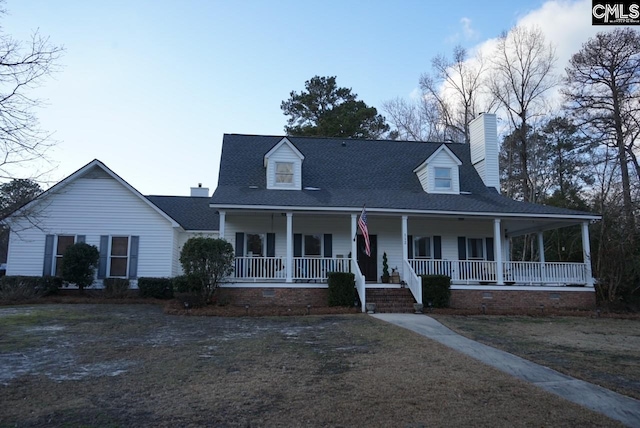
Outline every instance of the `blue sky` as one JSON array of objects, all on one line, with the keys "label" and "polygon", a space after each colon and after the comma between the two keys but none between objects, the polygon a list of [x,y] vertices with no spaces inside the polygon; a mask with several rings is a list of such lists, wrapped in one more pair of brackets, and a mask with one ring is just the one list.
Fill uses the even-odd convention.
[{"label": "blue sky", "polygon": [[200,183],[214,191],[217,179],[223,133],[282,134],[286,119],[279,106],[292,90],[302,91],[305,81],[316,75],[337,77],[338,85],[352,88],[363,101],[380,109],[382,102],[397,97],[409,97],[418,85],[419,74],[429,71],[431,58],[440,53],[449,54],[457,43],[474,50],[520,22],[541,25],[549,39],[557,43],[561,69],[570,55],[596,31],[591,26],[590,1],[448,1],[278,1],[167,1],[5,0],[8,13],[1,23],[3,31],[24,40],[36,29],[67,50],[61,60],[62,70],[33,93],[48,103],[38,114],[43,128],[54,133],[57,144],[47,153],[55,168],[47,177],[53,184],[97,157],[144,194],[188,195],[190,187]]}]

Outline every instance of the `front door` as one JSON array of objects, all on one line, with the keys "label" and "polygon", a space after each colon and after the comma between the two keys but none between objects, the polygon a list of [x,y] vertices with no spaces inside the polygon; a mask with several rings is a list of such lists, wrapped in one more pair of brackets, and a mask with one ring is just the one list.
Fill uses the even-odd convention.
[{"label": "front door", "polygon": [[357,235],[357,248],[358,252],[357,257],[359,267],[366,281],[378,282],[377,273],[377,235],[370,235],[370,248],[371,256],[366,256],[364,237],[361,235]]}]

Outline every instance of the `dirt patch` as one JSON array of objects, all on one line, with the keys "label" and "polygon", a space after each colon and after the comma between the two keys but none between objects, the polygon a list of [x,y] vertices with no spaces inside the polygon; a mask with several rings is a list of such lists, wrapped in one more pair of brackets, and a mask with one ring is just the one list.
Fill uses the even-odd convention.
[{"label": "dirt patch", "polygon": [[468,337],[517,355],[575,377],[635,398],[640,400],[640,319],[629,319],[564,316],[530,317],[516,316],[452,316],[434,315],[438,320],[454,330]]},{"label": "dirt patch", "polygon": [[621,426],[605,417],[565,401],[413,333],[361,314],[275,317],[216,317],[174,316],[163,313],[162,307],[145,305],[95,305],[77,304],[0,308],[0,397],[0,425],[35,426],[366,426]]}]

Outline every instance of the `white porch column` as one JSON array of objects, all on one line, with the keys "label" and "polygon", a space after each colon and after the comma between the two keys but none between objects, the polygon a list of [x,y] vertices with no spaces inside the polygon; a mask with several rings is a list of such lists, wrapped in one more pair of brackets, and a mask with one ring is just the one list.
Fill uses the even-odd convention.
[{"label": "white porch column", "polygon": [[544,249],[544,241],[543,232],[537,232],[537,236],[539,256],[540,269],[542,278],[541,279],[544,283],[546,280],[545,256]]},{"label": "white porch column", "polygon": [[494,251],[496,266],[496,277],[497,285],[504,285],[503,265],[502,242],[503,237],[500,219],[494,219]]},{"label": "white porch column", "polygon": [[351,235],[352,239],[351,246],[351,257],[355,260],[357,260],[357,214],[351,214]]},{"label": "white porch column", "polygon": [[290,284],[293,280],[292,275],[293,277],[293,231],[292,220],[293,212],[287,212],[286,215],[286,265],[286,282]]},{"label": "white porch column", "polygon": [[407,278],[409,273],[404,271],[405,265],[404,261],[408,261],[408,247],[407,243],[408,235],[408,216],[402,216],[402,228],[401,226],[402,233],[402,255],[403,259],[402,268],[402,277]]},{"label": "white porch column", "polygon": [[594,286],[591,262],[589,232],[588,228],[589,222],[587,221],[582,223],[582,237],[583,255],[583,259],[585,264],[586,278],[586,284],[589,288]]},{"label": "white porch column", "polygon": [[543,232],[537,232],[538,247],[539,255],[539,259],[540,263],[544,264],[545,263],[544,242]]},{"label": "white porch column", "polygon": [[226,212],[224,211],[219,211],[219,238],[221,239],[225,239],[225,230]]}]

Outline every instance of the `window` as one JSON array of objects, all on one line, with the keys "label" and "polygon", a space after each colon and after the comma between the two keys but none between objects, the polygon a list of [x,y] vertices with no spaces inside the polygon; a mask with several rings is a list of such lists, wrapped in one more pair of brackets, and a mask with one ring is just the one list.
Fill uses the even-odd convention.
[{"label": "window", "polygon": [[55,258],[55,277],[62,277],[62,262],[64,254],[67,248],[75,243],[75,235],[58,235],[57,240]]},{"label": "window", "polygon": [[275,162],[275,181],[276,185],[291,185],[294,183],[293,178],[293,169],[294,171],[293,163],[289,162]]},{"label": "window", "polygon": [[414,237],[414,258],[431,258],[431,237]]},{"label": "window", "polygon": [[436,167],[434,168],[435,180],[435,188],[438,190],[448,190],[452,189],[451,168]]},{"label": "window", "polygon": [[109,277],[126,277],[127,273],[129,250],[129,237],[111,237],[110,265],[109,270]]},{"label": "window", "polygon": [[320,256],[322,251],[322,242],[321,235],[304,235],[304,256]]},{"label": "window", "polygon": [[264,256],[265,252],[264,253],[265,234],[246,234],[246,256]]},{"label": "window", "polygon": [[469,238],[467,242],[468,242],[468,259],[484,260],[483,242],[483,238]]}]

